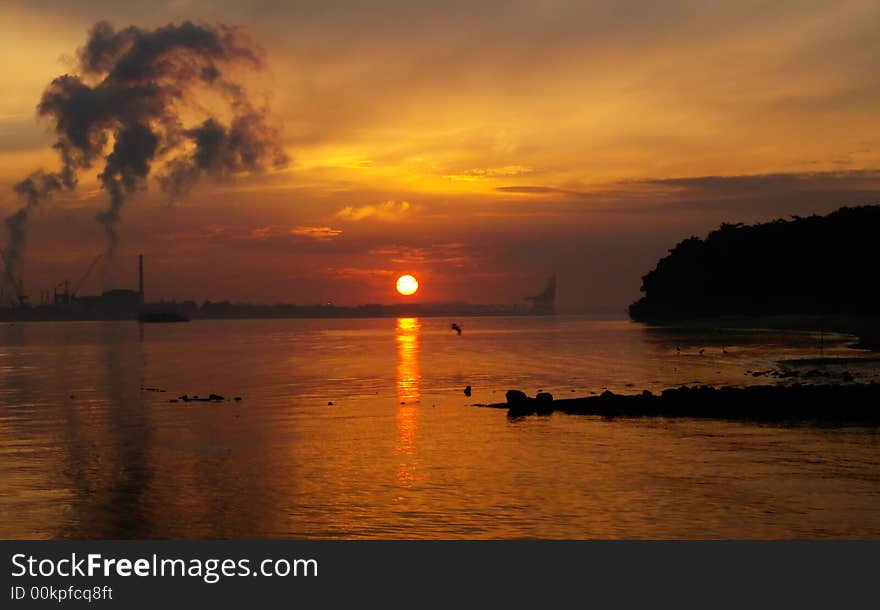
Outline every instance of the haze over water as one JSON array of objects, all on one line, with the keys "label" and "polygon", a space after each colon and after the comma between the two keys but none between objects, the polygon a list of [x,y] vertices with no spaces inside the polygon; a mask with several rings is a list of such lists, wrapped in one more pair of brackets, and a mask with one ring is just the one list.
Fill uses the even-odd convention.
[{"label": "haze over water", "polygon": [[[764,425],[715,421],[595,418],[560,415],[509,420],[503,410],[474,408],[473,403],[503,402],[505,389],[546,390],[561,398],[609,390],[629,393],[697,383],[741,385],[774,381],[745,374],[786,358],[858,354],[845,346],[851,339],[792,332],[656,330],[626,321],[557,316],[457,319],[465,332],[457,337],[446,318],[195,321],[189,324],[141,325],[133,322],[45,323],[0,325],[0,537],[5,538],[615,538],[700,538],[877,537],[880,533],[880,477],[876,429]],[[181,394],[206,396],[212,392],[244,400],[219,403],[168,403]],[[474,388],[470,399],[461,392],[468,383]]]}]

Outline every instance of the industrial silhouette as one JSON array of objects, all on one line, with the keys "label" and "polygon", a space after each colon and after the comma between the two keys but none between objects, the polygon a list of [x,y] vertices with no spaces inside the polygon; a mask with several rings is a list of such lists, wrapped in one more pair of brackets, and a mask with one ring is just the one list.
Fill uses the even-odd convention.
[{"label": "industrial silhouette", "polygon": [[[198,304],[193,300],[146,302],[144,291],[144,256],[139,254],[137,275],[138,289],[116,288],[97,295],[81,296],[80,292],[97,265],[106,255],[102,254],[94,258],[80,278],[73,284],[67,280],[58,283],[53,290],[40,291],[39,304],[32,304],[27,293],[19,282],[10,296],[0,286],[0,321],[77,320],[110,320],[137,319],[144,322],[168,322],[187,321],[192,318],[335,318],[441,316],[548,315],[554,313],[556,279],[552,276],[542,294],[528,298],[533,306],[461,303],[414,303],[391,305],[370,304],[346,307],[329,304],[311,305],[282,304],[270,305],[208,301]],[[459,324],[453,322],[449,328],[461,335],[463,330]]]},{"label": "industrial silhouette", "polygon": [[555,312],[556,286],[556,275],[550,277],[544,290],[540,293],[534,296],[526,297],[526,300],[532,302],[532,309],[534,313],[551,314]]},{"label": "industrial silhouette", "polygon": [[41,292],[39,305],[33,306],[29,303],[28,295],[20,288],[10,301],[13,307],[0,309],[1,318],[28,320],[29,319],[134,319],[146,312],[155,312],[161,309],[169,309],[167,304],[146,304],[144,296],[144,256],[138,255],[138,290],[118,288],[105,291],[98,295],[80,295],[80,291],[104,254],[94,258],[80,278],[73,284],[68,280],[58,283],[50,295],[48,290]]}]

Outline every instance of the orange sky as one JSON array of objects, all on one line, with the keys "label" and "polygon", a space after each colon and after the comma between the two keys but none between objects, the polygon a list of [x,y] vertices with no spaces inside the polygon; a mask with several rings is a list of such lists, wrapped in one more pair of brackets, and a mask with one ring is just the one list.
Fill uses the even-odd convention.
[{"label": "orange sky", "polygon": [[[397,302],[393,279],[406,271],[421,279],[420,299],[511,303],[539,290],[549,274],[558,273],[560,305],[566,309],[621,309],[637,295],[640,278],[676,241],[728,221],[751,221],[880,201],[880,71],[880,6],[875,0],[795,1],[433,2],[252,2],[176,0],[129,8],[110,1],[11,0],[0,6],[0,54],[6,58],[0,85],[0,214],[16,209],[10,186],[34,169],[58,167],[46,125],[36,121],[34,108],[47,82],[66,71],[92,24],[101,19],[147,27],[188,19],[243,25],[267,53],[267,72],[245,76],[252,91],[267,100],[283,128],[284,146],[293,161],[286,169],[201,185],[184,200],[170,205],[153,182],[124,209],[116,282],[133,284],[136,253],[147,254],[147,297],[338,303]],[[107,201],[92,174],[83,178],[75,194],[58,196],[32,219],[24,280],[33,292],[79,276],[103,246],[94,215]],[[84,292],[102,289],[98,278]]]}]

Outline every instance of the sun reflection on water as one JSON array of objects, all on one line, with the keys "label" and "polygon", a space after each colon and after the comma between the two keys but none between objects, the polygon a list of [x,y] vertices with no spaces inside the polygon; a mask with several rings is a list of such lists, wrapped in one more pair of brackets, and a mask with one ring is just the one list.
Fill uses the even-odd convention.
[{"label": "sun reflection on water", "polygon": [[404,460],[399,465],[397,479],[401,488],[411,489],[419,478],[416,472],[416,465],[413,459],[415,452],[415,440],[418,427],[421,376],[419,366],[419,334],[421,325],[418,318],[397,318],[396,338],[398,359],[396,372],[397,392],[399,404],[396,414],[397,434],[395,448]]},{"label": "sun reflection on water", "polygon": [[398,400],[402,403],[411,404],[420,402],[420,381],[421,377],[419,367],[419,341],[420,323],[418,318],[397,318],[396,338],[398,355],[398,360],[396,372]]}]

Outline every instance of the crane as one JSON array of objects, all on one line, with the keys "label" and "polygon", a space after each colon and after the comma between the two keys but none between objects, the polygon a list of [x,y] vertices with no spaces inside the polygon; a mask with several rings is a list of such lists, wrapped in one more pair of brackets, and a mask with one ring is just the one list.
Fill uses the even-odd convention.
[{"label": "crane", "polygon": [[103,258],[104,254],[102,253],[95,257],[81,278],[77,281],[71,294],[71,298],[74,298],[84,283],[88,278],[95,267],[99,261]]},{"label": "crane", "polygon": [[[54,291],[55,295],[55,304],[71,305],[73,300],[76,296],[83,285],[90,275],[94,268],[104,255],[100,254],[93,259],[85,272],[73,286],[72,292],[69,280],[65,280],[57,284]],[[58,291],[63,288],[62,292]]]}]

